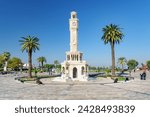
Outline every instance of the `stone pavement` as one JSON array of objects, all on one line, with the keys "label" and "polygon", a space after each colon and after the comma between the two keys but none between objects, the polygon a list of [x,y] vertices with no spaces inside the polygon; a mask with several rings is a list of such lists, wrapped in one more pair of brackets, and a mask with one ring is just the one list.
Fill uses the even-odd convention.
[{"label": "stone pavement", "polygon": [[127,82],[117,83],[113,83],[112,79],[107,79],[105,78],[98,80],[86,82],[69,82],[65,83],[57,82],[52,82],[51,80],[47,79],[42,79],[42,82],[44,82],[44,85],[38,85],[32,82],[28,83],[22,83],[13,79],[17,76],[11,75],[0,75],[0,99],[4,100],[6,99],[13,100],[17,99],[18,100],[34,100],[32,99],[41,100],[61,100],[65,99],[73,100],[77,100],[81,99],[81,100],[85,99],[90,100],[120,100],[118,99],[125,100],[145,100],[150,99],[150,74],[148,71],[147,74],[147,80],[142,80],[141,82],[139,72],[135,73],[131,73],[133,74],[131,75],[135,77],[135,80]]}]

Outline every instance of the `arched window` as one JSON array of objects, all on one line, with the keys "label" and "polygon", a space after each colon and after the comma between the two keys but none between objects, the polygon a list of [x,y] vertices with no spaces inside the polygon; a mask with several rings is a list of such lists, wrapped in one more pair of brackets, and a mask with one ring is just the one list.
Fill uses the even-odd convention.
[{"label": "arched window", "polygon": [[73,55],[71,55],[71,60],[73,60]]},{"label": "arched window", "polygon": [[70,60],[70,56],[68,54],[67,56],[67,60]]},{"label": "arched window", "polygon": [[82,55],[80,55],[80,59],[82,62]]}]

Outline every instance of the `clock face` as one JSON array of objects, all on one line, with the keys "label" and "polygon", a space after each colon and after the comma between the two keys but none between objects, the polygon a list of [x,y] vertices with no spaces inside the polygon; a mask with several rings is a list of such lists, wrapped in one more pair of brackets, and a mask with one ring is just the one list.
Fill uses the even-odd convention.
[{"label": "clock face", "polygon": [[76,22],[71,23],[74,25],[72,26],[76,26]]}]

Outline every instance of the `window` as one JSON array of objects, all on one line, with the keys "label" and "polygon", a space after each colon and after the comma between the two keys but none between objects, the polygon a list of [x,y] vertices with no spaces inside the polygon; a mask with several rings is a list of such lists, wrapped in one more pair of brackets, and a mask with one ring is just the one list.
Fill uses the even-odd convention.
[{"label": "window", "polygon": [[73,18],[76,18],[75,14],[74,16],[73,14]]},{"label": "window", "polygon": [[67,55],[67,60],[70,60],[70,55]]}]

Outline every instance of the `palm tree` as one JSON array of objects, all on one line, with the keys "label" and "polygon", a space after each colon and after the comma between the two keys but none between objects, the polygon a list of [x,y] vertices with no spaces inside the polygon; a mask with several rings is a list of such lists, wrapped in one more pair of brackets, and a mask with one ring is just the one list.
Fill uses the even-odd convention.
[{"label": "palm tree", "polygon": [[46,63],[46,58],[42,56],[38,58],[37,57],[37,61],[42,64],[41,65],[42,71],[43,69],[43,65],[45,61]]},{"label": "palm tree", "polygon": [[116,76],[115,75],[115,49],[114,51],[115,47],[115,44],[119,44],[123,37],[123,32],[122,34],[121,30],[118,25],[112,24],[108,25],[105,25],[107,26],[102,29],[102,30],[104,34],[103,35],[101,39],[103,40],[105,44],[106,44],[110,43],[111,47],[112,61],[112,77]]},{"label": "palm tree", "polygon": [[124,70],[124,66],[127,62],[126,58],[125,57],[121,57],[119,58],[118,59],[118,64],[120,64],[122,68],[122,73]]},{"label": "palm tree", "polygon": [[39,41],[39,39],[38,38],[33,36],[31,37],[32,36],[28,36],[26,37],[22,37],[22,40],[19,40],[20,43],[22,47],[21,46],[22,51],[22,53],[25,49],[28,54],[28,62],[29,66],[28,71],[29,74],[28,75],[29,78],[32,78],[32,71],[31,73],[32,67],[32,53],[36,51],[37,50],[39,50],[39,44],[40,46]]},{"label": "palm tree", "polygon": [[10,58],[11,54],[8,52],[4,52],[2,55],[3,59],[5,63],[4,67],[4,71],[7,71],[8,61]]}]

